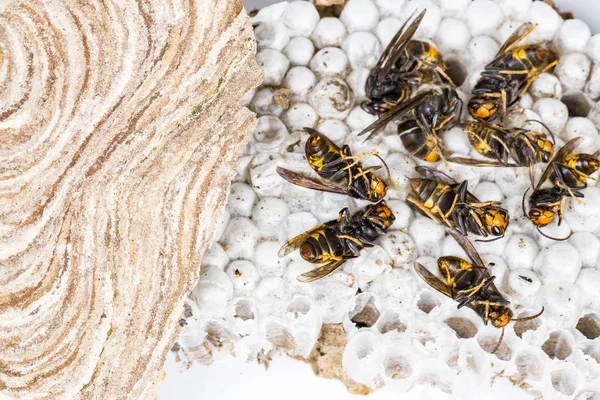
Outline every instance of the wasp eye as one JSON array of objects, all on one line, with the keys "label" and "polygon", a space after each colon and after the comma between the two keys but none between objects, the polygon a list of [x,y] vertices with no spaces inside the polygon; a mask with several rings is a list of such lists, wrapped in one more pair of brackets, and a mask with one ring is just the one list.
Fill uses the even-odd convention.
[{"label": "wasp eye", "polygon": [[539,217],[541,214],[539,210],[531,210],[530,213],[531,216],[535,217]]},{"label": "wasp eye", "polygon": [[502,233],[499,227],[495,226],[492,229],[492,234],[496,235],[497,236],[501,235]]}]

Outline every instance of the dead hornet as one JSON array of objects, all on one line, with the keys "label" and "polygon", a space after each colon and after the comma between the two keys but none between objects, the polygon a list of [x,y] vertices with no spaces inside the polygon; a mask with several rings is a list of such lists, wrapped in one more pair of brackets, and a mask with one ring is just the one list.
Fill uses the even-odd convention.
[{"label": "dead hornet", "polygon": [[[558,214],[558,225],[562,221],[564,205],[568,195],[579,202],[583,202],[578,199],[584,196],[581,190],[587,187],[587,179],[598,180],[589,176],[600,168],[599,152],[592,154],[572,154],[581,143],[582,137],[577,137],[566,143],[556,154],[542,175],[529,200],[529,213],[525,209],[525,198],[529,188],[523,196],[522,205],[523,211],[536,226],[540,234],[554,240],[565,240],[569,237],[562,239],[553,238],[543,233],[540,229],[551,223]],[[552,187],[542,189],[541,187],[547,179],[552,183]]]},{"label": "dead hornet", "polygon": [[352,155],[349,147],[345,144],[342,148],[314,129],[304,128],[310,135],[305,146],[305,152],[309,166],[324,180],[318,180],[278,166],[277,170],[278,174],[291,183],[312,189],[348,195],[352,197],[375,202],[383,198],[387,192],[388,184],[373,173],[381,168],[381,166],[371,167],[364,170],[359,160],[368,156],[375,156],[379,158],[387,169],[385,162],[378,156],[376,152],[354,156]]},{"label": "dead hornet", "polygon": [[320,225],[295,237],[284,244],[278,254],[280,258],[299,248],[301,257],[308,262],[316,264],[325,264],[298,276],[298,280],[302,282],[310,282],[326,276],[343,264],[346,260],[358,257],[362,248],[375,246],[373,242],[389,228],[396,218],[384,199],[355,213],[350,216],[347,207],[340,211],[338,218]]},{"label": "dead hornet", "polygon": [[371,132],[366,141],[377,135],[392,121],[401,118],[405,113],[409,115],[397,127],[398,134],[406,150],[413,156],[419,159],[430,162],[445,161],[451,154],[446,148],[437,133],[443,129],[451,122],[460,119],[462,103],[455,89],[449,86],[440,86],[418,94],[408,101],[398,105],[381,115],[379,119],[360,132],[358,136]]},{"label": "dead hornet", "polygon": [[426,83],[445,83],[455,86],[446,72],[446,66],[439,51],[429,43],[417,40],[411,40],[425,14],[425,9],[406,27],[412,16],[402,25],[383,52],[374,68],[370,72],[365,85],[365,90],[368,100],[361,105],[364,110],[372,114],[381,114],[393,107],[408,100],[414,87]]},{"label": "dead hornet", "polygon": [[469,111],[476,120],[491,121],[498,117],[503,118],[508,108],[515,104],[527,90],[536,78],[556,65],[557,61],[549,62],[549,51],[544,45],[536,44],[525,45],[517,47],[518,43],[533,31],[537,25],[530,23],[524,23],[514,32],[501,47],[493,60],[486,66],[472,92],[472,97],[468,104]]},{"label": "dead hornet", "polygon": [[[458,122],[457,126],[461,127],[466,134],[472,146],[479,154],[496,160],[499,166],[528,166],[530,179],[533,186],[535,178],[535,163],[547,163],[553,155],[554,151],[554,137],[549,129],[539,121],[528,120],[528,121],[538,122],[548,130],[553,139],[551,142],[544,132],[513,127],[505,127],[480,121],[467,121],[463,120]],[[481,161],[456,157],[452,161],[468,165],[481,166]],[[509,164],[508,160],[509,156],[516,164]]]},{"label": "dead hornet", "polygon": [[466,236],[469,232],[486,238],[488,235],[495,236],[494,240],[502,238],[509,223],[509,216],[507,211],[499,206],[498,202],[481,202],[467,190],[467,180],[459,184],[447,175],[437,170],[419,165],[415,170],[424,177],[409,179],[413,191],[406,198],[408,205],[417,212],[432,219],[436,222],[458,230],[461,234]]},{"label": "dead hornet", "polygon": [[454,239],[459,243],[471,260],[471,263],[458,257],[440,257],[437,262],[443,281],[437,277],[421,264],[415,263],[414,269],[420,277],[433,288],[458,302],[457,309],[467,306],[476,312],[483,320],[486,326],[490,321],[495,328],[503,328],[499,340],[491,353],[496,353],[503,339],[505,326],[511,321],[524,321],[537,318],[543,313],[544,308],[535,315],[523,318],[513,318],[513,313],[509,307],[510,302],[504,298],[497,288],[494,283],[495,276],[491,276],[483,261],[469,240],[453,230],[448,230]]}]

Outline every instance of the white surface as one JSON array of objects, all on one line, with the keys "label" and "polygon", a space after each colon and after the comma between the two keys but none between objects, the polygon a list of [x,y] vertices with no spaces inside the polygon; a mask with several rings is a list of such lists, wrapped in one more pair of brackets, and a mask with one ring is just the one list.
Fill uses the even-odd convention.
[{"label": "white surface", "polygon": [[[341,381],[315,378],[311,367],[306,363],[285,357],[276,357],[266,371],[265,366],[256,363],[248,364],[233,358],[217,361],[209,367],[196,364],[189,369],[181,369],[181,364],[176,363],[173,353],[168,356],[165,366],[167,375],[158,392],[158,398],[162,400],[172,399],[207,400],[244,399],[242,398],[269,400],[318,400],[322,399],[335,400],[351,399],[356,400],[364,398],[363,396],[349,394]],[[447,399],[478,400],[504,397],[511,400],[526,400],[534,398],[515,388],[506,378],[497,378],[489,391],[472,392],[467,389],[459,395],[451,397],[429,386],[415,388],[409,393],[402,395],[401,399],[437,400]],[[399,394],[393,383],[368,396],[368,400],[400,400]]]}]

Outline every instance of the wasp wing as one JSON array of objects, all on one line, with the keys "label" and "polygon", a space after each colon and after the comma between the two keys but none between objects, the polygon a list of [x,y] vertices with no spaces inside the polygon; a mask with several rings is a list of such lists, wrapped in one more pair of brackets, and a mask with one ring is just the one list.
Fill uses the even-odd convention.
[{"label": "wasp wing", "polygon": [[559,163],[563,161],[567,157],[578,147],[583,140],[583,137],[576,137],[567,142],[555,155],[549,163],[542,175],[535,188],[535,190],[539,190],[542,185],[550,176],[553,170],[553,163],[557,162]]},{"label": "wasp wing", "polygon": [[425,166],[416,166],[415,170],[426,179],[434,180],[450,186],[457,185],[457,183],[454,179],[442,172],[434,168],[429,167]]},{"label": "wasp wing", "polygon": [[334,193],[339,194],[348,194],[348,191],[343,187],[327,181],[324,181],[309,177],[304,175],[281,167],[277,167],[277,171],[280,176],[289,182],[299,186],[311,189]]},{"label": "wasp wing", "polygon": [[485,265],[483,261],[473,245],[468,239],[468,238],[462,235],[454,229],[448,229],[450,234],[461,247],[476,266],[484,267]]},{"label": "wasp wing", "polygon": [[446,159],[449,162],[453,162],[459,164],[470,166],[485,167],[517,167],[518,165],[512,163],[504,164],[498,161],[476,159],[460,157],[450,157]]},{"label": "wasp wing", "polygon": [[340,266],[347,260],[343,259],[340,259],[338,260],[333,260],[308,272],[302,274],[297,277],[297,280],[301,282],[311,282],[324,277],[331,273]]},{"label": "wasp wing", "polygon": [[306,231],[287,241],[279,250],[278,255],[280,258],[284,257],[301,246],[304,241],[314,233],[338,222],[334,220],[323,224],[318,225],[311,229]]},{"label": "wasp wing", "polygon": [[526,22],[519,26],[504,43],[499,50],[496,56],[502,55],[512,50],[517,44],[534,30],[537,25],[530,22]]},{"label": "wasp wing", "polygon": [[451,288],[437,277],[431,273],[428,269],[419,263],[415,263],[414,268],[415,272],[429,285],[433,288],[451,298],[452,298],[451,292]]},{"label": "wasp wing", "polygon": [[425,14],[426,10],[424,9],[407,28],[406,30],[404,29],[409,21],[412,17],[412,15],[407,19],[386,47],[379,59],[375,67],[375,69],[379,68],[378,79],[382,81],[393,67],[401,55],[406,46],[416,31],[422,20]]},{"label": "wasp wing", "polygon": [[361,136],[369,132],[371,132],[365,140],[366,141],[378,135],[387,125],[389,123],[398,118],[399,118],[411,110],[431,97],[435,92],[432,90],[431,90],[418,94],[404,103],[399,104],[383,114],[374,122],[361,131],[357,136]]}]

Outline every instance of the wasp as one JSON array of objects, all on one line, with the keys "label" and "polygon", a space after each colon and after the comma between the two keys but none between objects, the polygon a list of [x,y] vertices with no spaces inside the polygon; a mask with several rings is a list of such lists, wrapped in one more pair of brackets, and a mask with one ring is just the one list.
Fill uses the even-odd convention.
[{"label": "wasp", "polygon": [[410,115],[398,124],[397,130],[404,147],[411,155],[419,159],[430,162],[445,161],[451,154],[444,145],[438,133],[454,121],[460,119],[462,107],[462,102],[454,88],[446,85],[433,88],[418,94],[408,101],[395,107],[381,115],[379,119],[360,132],[359,137],[371,131],[366,141],[377,135],[392,121],[397,119],[406,114]]},{"label": "wasp", "polygon": [[364,110],[372,114],[380,114],[409,99],[415,86],[426,83],[445,83],[454,86],[453,82],[446,72],[446,66],[440,53],[436,48],[427,42],[416,40],[411,40],[427,10],[423,10],[409,25],[408,22],[412,16],[404,23],[385,49],[367,78],[365,86],[365,90],[368,100],[361,105]]},{"label": "wasp", "polygon": [[[529,200],[529,213],[525,208],[526,191],[522,200],[523,211],[534,224],[542,235],[554,240],[567,240],[553,238],[543,233],[540,228],[545,227],[553,221],[558,214],[558,224],[562,223],[564,204],[569,196],[580,202],[579,198],[585,197],[581,191],[587,187],[587,179],[595,179],[590,176],[600,168],[600,151],[593,154],[572,154],[581,143],[582,137],[577,137],[567,142],[556,154],[542,175]],[[553,187],[541,188],[545,181],[550,181]]]},{"label": "wasp", "polygon": [[517,46],[517,44],[532,32],[537,25],[530,23],[524,23],[514,32],[501,47],[496,56],[484,69],[472,92],[472,96],[468,104],[468,110],[475,119],[486,121],[491,121],[498,117],[503,118],[508,108],[515,104],[527,90],[536,78],[556,65],[557,61],[549,62],[550,53],[544,45],[536,44]]},{"label": "wasp", "polygon": [[[308,163],[311,167],[323,180],[314,179],[281,167],[277,167],[278,174],[289,182],[300,186],[323,191],[348,195],[352,197],[375,202],[383,198],[387,192],[388,184],[374,173],[382,167],[379,166],[363,169],[360,160],[365,157],[370,156],[380,157],[376,152],[355,156],[351,154],[350,148],[346,145],[339,147],[325,136],[314,129],[304,128],[310,135],[305,145],[305,152]],[[385,162],[380,158],[383,164],[387,168]]]},{"label": "wasp", "polygon": [[413,178],[409,180],[412,190],[406,198],[408,205],[417,212],[439,223],[458,230],[461,234],[466,236],[469,232],[483,237],[494,236],[494,240],[502,238],[509,223],[509,216],[507,211],[499,206],[498,202],[481,202],[467,190],[467,180],[459,184],[446,174],[434,169],[418,165],[415,170],[424,178]]},{"label": "wasp", "polygon": [[[535,163],[548,163],[554,153],[554,137],[552,133],[544,124],[539,121],[548,131],[552,137],[551,142],[544,132],[513,127],[505,127],[480,121],[469,121],[461,120],[457,124],[466,134],[472,146],[479,154],[496,160],[499,166],[528,166],[530,179],[533,186],[535,177]],[[452,161],[468,165],[481,165],[479,161],[455,157]],[[516,164],[509,164],[508,160],[509,156]]]},{"label": "wasp", "polygon": [[510,302],[505,299],[494,284],[495,276],[491,276],[481,258],[469,240],[453,230],[449,230],[451,235],[465,251],[472,262],[456,257],[440,257],[437,262],[443,281],[438,278],[421,264],[415,262],[415,270],[420,277],[433,288],[458,302],[457,309],[467,306],[476,312],[483,320],[486,326],[490,321],[495,328],[502,328],[502,332],[498,342],[491,353],[496,353],[503,339],[505,326],[511,321],[524,321],[537,318],[543,313],[544,308],[537,314],[522,318],[513,318],[513,311],[509,308]]},{"label": "wasp", "polygon": [[284,244],[279,251],[279,257],[283,257],[295,250],[299,249],[301,257],[308,262],[322,265],[297,277],[300,282],[310,282],[326,276],[343,264],[346,260],[360,256],[361,248],[374,246],[373,242],[389,228],[396,218],[384,199],[351,215],[347,208],[342,209],[336,219],[317,226],[295,237]]}]

